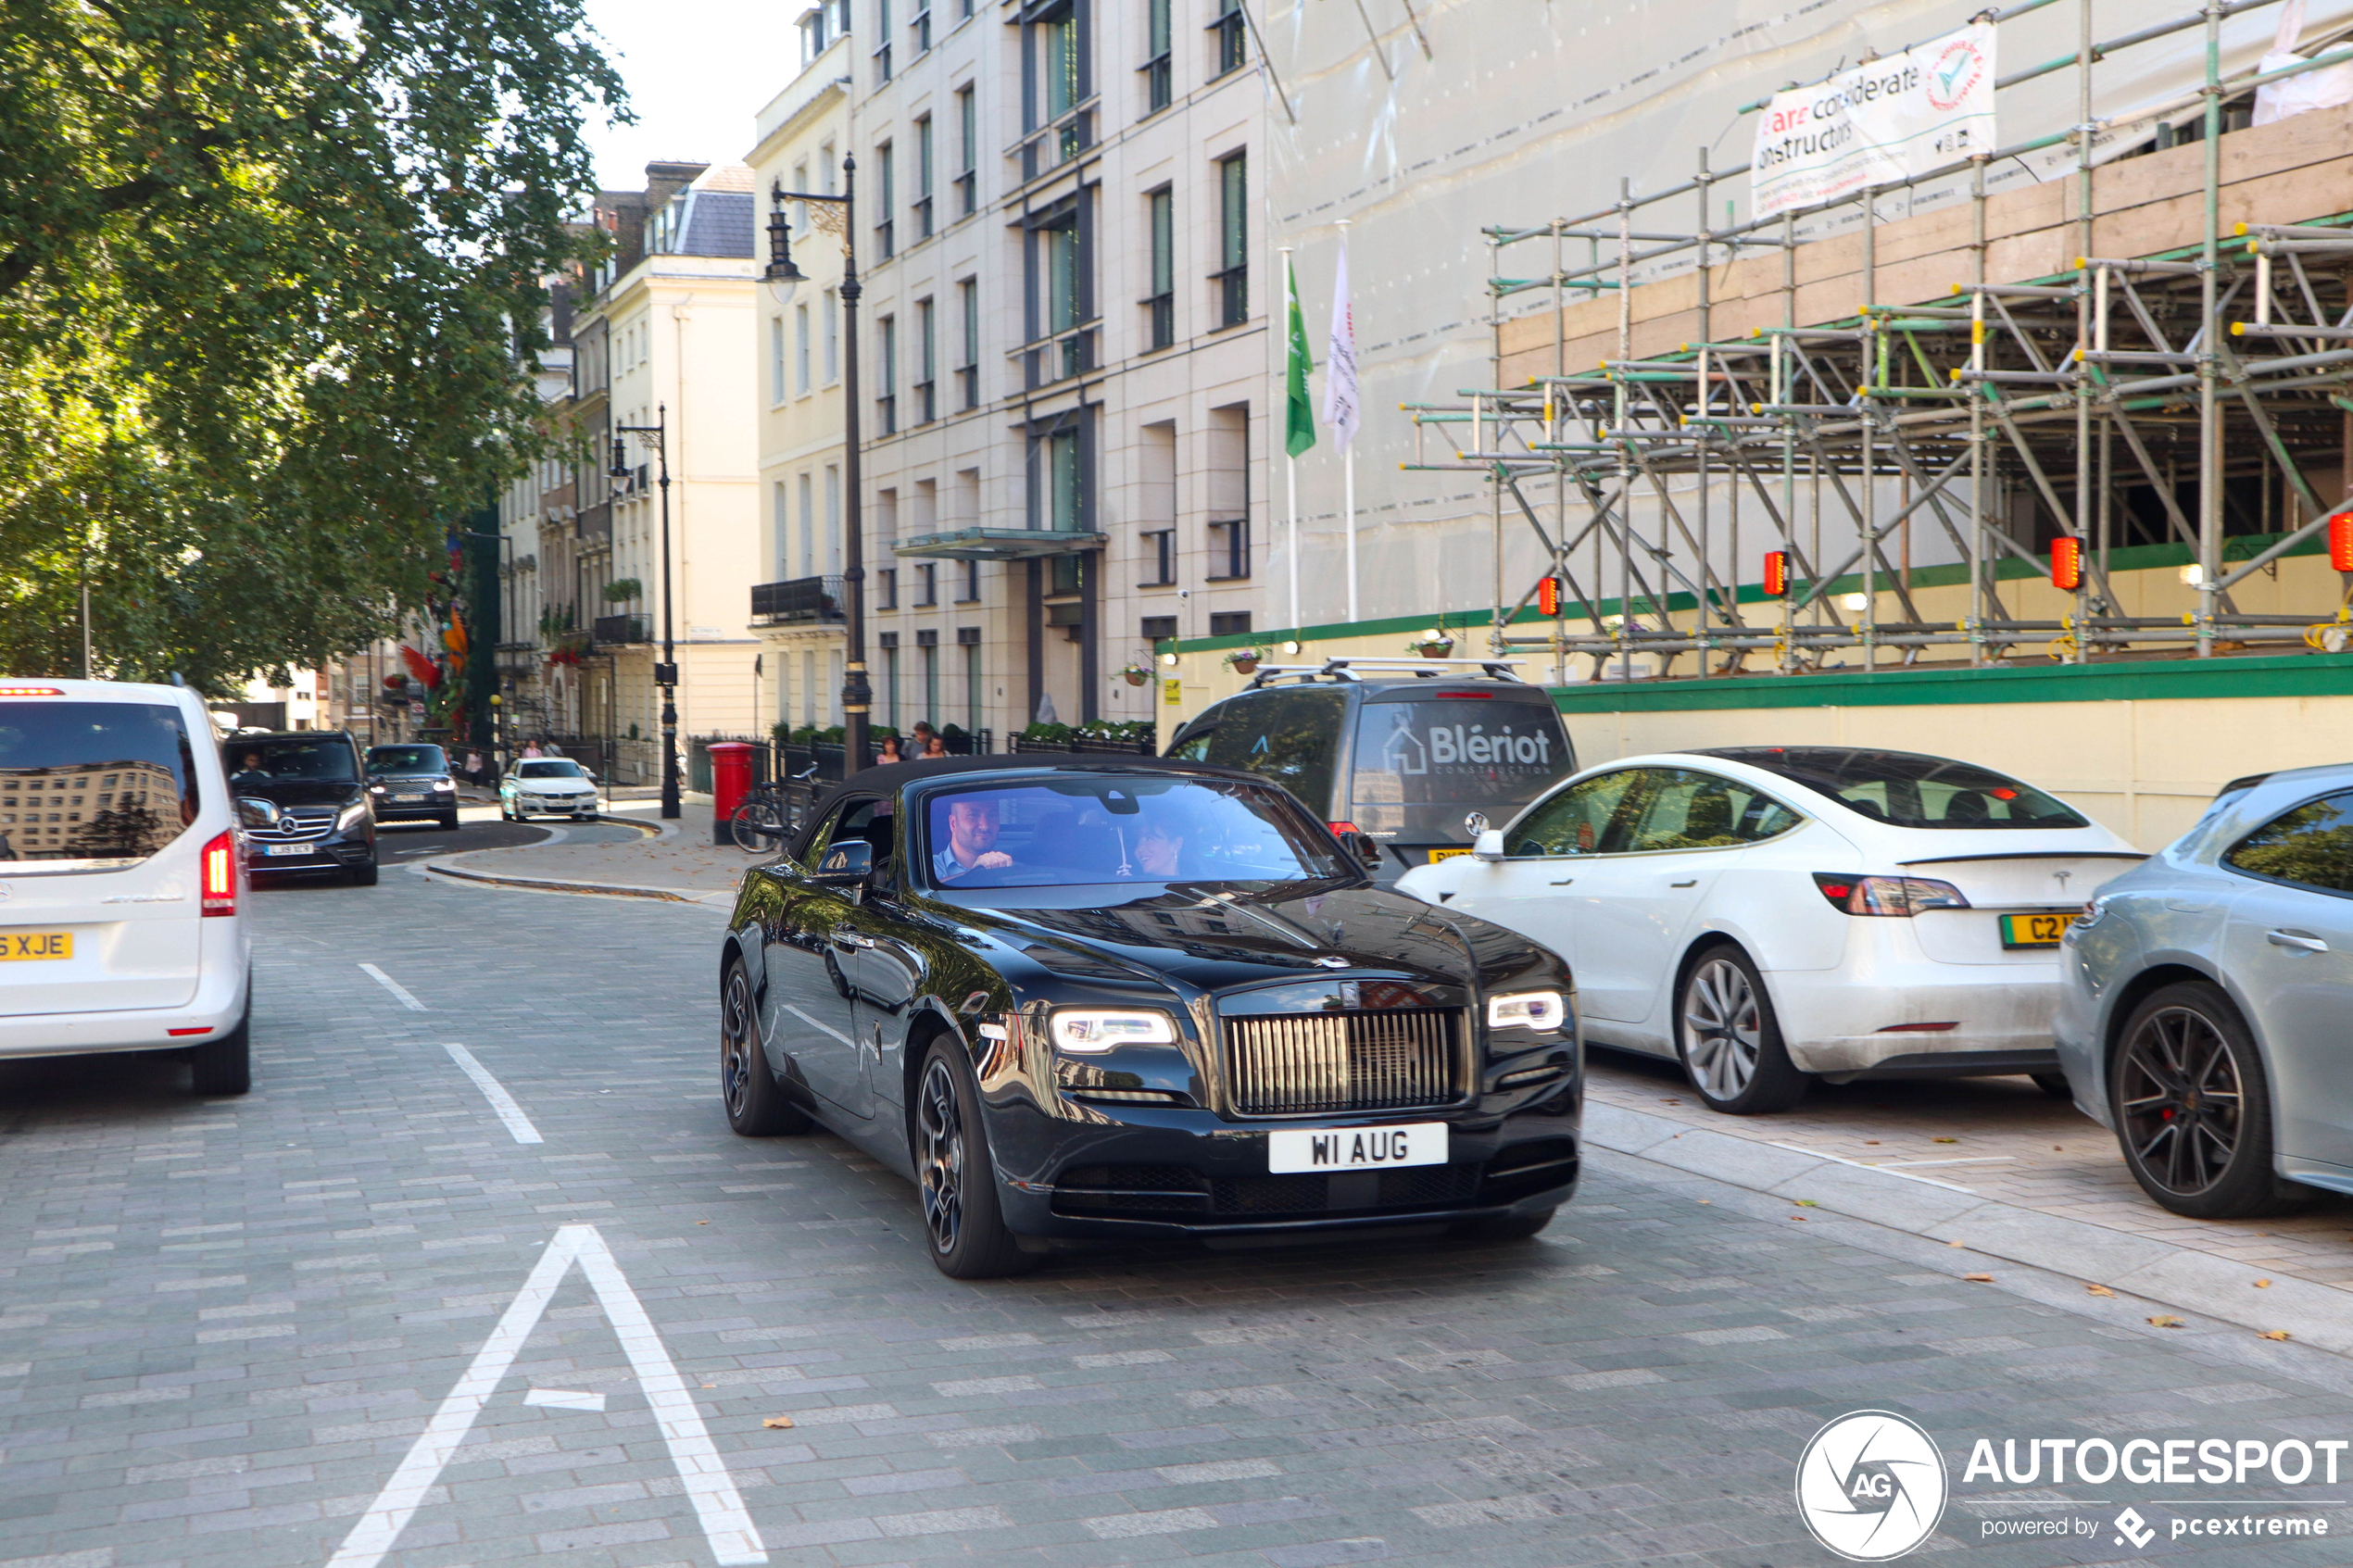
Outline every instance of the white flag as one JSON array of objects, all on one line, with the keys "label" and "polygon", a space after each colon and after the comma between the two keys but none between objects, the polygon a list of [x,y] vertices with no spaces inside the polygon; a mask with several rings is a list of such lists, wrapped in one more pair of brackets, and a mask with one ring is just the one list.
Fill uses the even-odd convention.
[{"label": "white flag", "polygon": [[1324,422],[1337,433],[1338,445],[1344,449],[1351,445],[1359,426],[1359,404],[1346,238],[1343,232],[1337,270],[1327,365],[1327,383],[1323,412]]}]

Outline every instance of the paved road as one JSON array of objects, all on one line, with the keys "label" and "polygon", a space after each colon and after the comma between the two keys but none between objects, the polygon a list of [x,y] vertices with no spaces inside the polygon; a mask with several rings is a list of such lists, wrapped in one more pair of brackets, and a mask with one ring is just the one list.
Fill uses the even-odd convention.
[{"label": "paved road", "polygon": [[[1206,1563],[1293,1568],[1369,1562],[1496,1564],[1826,1564],[1790,1500],[1797,1456],[1822,1422],[1865,1407],[1903,1412],[1935,1435],[1956,1489],[1934,1549],[1991,1568],[2155,1558],[2227,1565],[2345,1562],[2353,1455],[2334,1485],[2052,1486],[1962,1476],[1974,1441],[2353,1438],[2353,1368],[2305,1347],[2145,1323],[2152,1305],[2083,1298],[2081,1286],[2008,1268],[1971,1284],[1969,1255],[1617,1156],[1596,1156],[1579,1200],[1541,1241],[1499,1247],[1430,1241],[1215,1253],[1134,1250],[1062,1260],[1029,1279],[977,1286],[942,1280],[922,1257],[910,1189],[830,1136],[744,1141],[727,1132],[714,1097],[713,914],[694,907],[488,890],[392,874],[378,888],[295,887],[261,896],[257,1092],[242,1100],[192,1100],[182,1069],[162,1061],[0,1066],[0,1563],[60,1568],[563,1564]],[[2176,1522],[2325,1520],[2330,1542],[2171,1537]],[[2068,1540],[1985,1538],[1989,1523],[2079,1518],[2090,1533]],[[2115,1534],[2126,1502],[2158,1530],[2144,1553]]]}]

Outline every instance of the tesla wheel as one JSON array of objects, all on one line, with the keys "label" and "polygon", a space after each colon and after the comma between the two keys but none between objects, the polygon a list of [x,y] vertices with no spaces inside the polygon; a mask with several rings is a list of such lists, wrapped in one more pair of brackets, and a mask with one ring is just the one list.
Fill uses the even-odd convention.
[{"label": "tesla wheel", "polygon": [[732,1130],[743,1136],[760,1136],[805,1133],[813,1125],[805,1112],[790,1103],[767,1064],[761,1046],[756,998],[745,965],[740,959],[731,961],[723,980],[721,1005],[721,1065],[723,1101]]},{"label": "tesla wheel", "polygon": [[2129,1169],[2144,1190],[2161,1206],[2185,1216],[2203,1219],[2244,1218],[2291,1207],[2296,1190],[2274,1175],[2271,1110],[2267,1079],[2250,1032],[2230,997],[2210,984],[2193,982],[2164,986],[2143,1000],[2125,1022],[2110,1078],[2114,1119]]},{"label": "tesla wheel", "polygon": [[250,999],[244,1016],[232,1033],[192,1047],[187,1054],[193,1069],[193,1088],[196,1095],[209,1098],[247,1094],[251,1085],[250,1043]]},{"label": "tesla wheel", "polygon": [[1747,956],[1735,947],[1721,945],[1707,949],[1694,961],[1679,988],[1676,1030],[1679,1053],[1693,1088],[1711,1109],[1731,1114],[1763,1114],[1787,1110],[1801,1098],[1811,1079],[1790,1061],[1763,982]]},{"label": "tesla wheel", "polygon": [[958,1059],[953,1043],[942,1037],[932,1044],[921,1074],[914,1115],[914,1149],[924,1220],[932,1261],[944,1274],[960,1279],[1000,1277],[1027,1272],[1040,1261],[1039,1256],[1022,1251],[1001,1218],[990,1155],[969,1067]]}]

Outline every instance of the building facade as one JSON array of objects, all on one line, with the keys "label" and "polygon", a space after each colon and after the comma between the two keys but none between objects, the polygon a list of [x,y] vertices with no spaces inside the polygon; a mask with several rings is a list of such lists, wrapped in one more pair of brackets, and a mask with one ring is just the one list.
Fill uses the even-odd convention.
[{"label": "building facade", "polygon": [[[1269,320],[1277,286],[1266,265],[1256,163],[1266,115],[1265,85],[1240,10],[1216,0],[1147,0],[1115,6],[1072,0],[989,14],[972,0],[862,0],[812,10],[803,31],[818,30],[803,81],[848,79],[842,146],[855,157],[859,307],[868,666],[875,726],[905,732],[919,721],[1004,734],[1037,721],[1149,721],[1155,686],[1121,674],[1147,670],[1159,639],[1249,631],[1259,618],[1268,551]],[[791,211],[805,293],[837,267],[837,244]],[[799,503],[797,471],[788,477],[788,558],[817,559]],[[798,303],[781,328],[789,353],[798,342]]]}]

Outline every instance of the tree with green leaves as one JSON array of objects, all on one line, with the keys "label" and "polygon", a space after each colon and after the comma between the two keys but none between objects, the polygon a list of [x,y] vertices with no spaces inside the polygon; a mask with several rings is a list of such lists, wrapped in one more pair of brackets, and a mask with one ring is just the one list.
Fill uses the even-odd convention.
[{"label": "tree with green leaves", "polygon": [[544,346],[545,281],[583,259],[596,237],[574,221],[595,183],[583,125],[592,112],[625,117],[620,83],[571,0],[12,0],[0,9],[0,672],[80,674],[86,591],[96,673],[153,679],[173,670],[215,691],[269,665],[318,663],[395,630],[446,556],[445,532],[531,458],[540,406],[516,361]]}]

